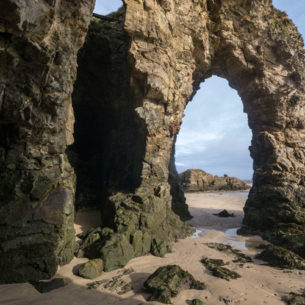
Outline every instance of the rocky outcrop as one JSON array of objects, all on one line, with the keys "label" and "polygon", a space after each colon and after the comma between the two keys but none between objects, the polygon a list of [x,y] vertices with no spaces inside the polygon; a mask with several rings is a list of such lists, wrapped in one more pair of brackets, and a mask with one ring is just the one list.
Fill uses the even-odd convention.
[{"label": "rocky outcrop", "polygon": [[79,55],[79,64],[78,75],[73,96],[73,102],[76,120],[75,129],[75,143],[70,150],[71,162],[74,166],[78,179],[76,201],[77,206],[92,204],[101,209],[103,230],[95,235],[97,239],[92,247],[85,247],[85,255],[94,258],[101,257],[104,262],[104,269],[108,271],[124,266],[130,258],[150,253],[163,257],[171,248],[170,243],[191,233],[192,229],[180,220],[190,218],[184,195],[176,176],[176,169],[172,165],[172,173],[169,177],[170,155],[166,156],[168,162],[165,174],[162,168],[157,169],[153,182],[149,177],[150,165],[143,161],[147,149],[146,142],[148,135],[147,125],[136,110],[143,104],[143,88],[133,80],[133,62],[129,60],[130,37],[124,28],[125,10],[121,9],[116,13],[106,17],[94,18],[91,23],[85,44]]},{"label": "rocky outcrop", "polygon": [[[126,11],[93,21],[84,47],[79,58],[78,78],[73,98],[76,123],[74,136],[76,141],[69,154],[78,178],[77,204],[81,205],[92,204],[99,206],[102,212],[102,227],[98,237],[98,249],[106,267],[111,268],[122,264],[132,257],[152,251],[160,255],[170,249],[170,242],[190,233],[179,217],[186,211],[183,196],[177,194],[177,179],[171,179],[174,142],[180,127],[185,107],[205,79],[213,75],[226,78],[241,96],[253,135],[250,151],[254,162],[254,181],[245,209],[244,231],[254,230],[281,245],[288,245],[304,258],[305,230],[305,178],[304,163],[305,155],[304,66],[303,41],[296,28],[286,15],[272,7],[272,0],[204,0],[200,1],[156,0],[124,0]],[[70,261],[74,250],[73,228],[74,172],[65,155],[66,148],[73,142],[73,114],[70,97],[76,72],[76,54],[83,41],[94,0],[72,1],[27,1],[26,7],[20,0],[3,0],[0,5],[0,190],[0,262],[2,282],[32,280],[49,277],[56,271],[57,264]],[[120,256],[119,260],[112,259],[114,254]]]},{"label": "rocky outcrop", "polygon": [[[143,162],[142,183],[152,190],[160,183],[167,189],[168,164],[173,142],[179,129],[187,101],[191,99],[202,81],[214,74],[227,79],[231,87],[237,90],[242,99],[253,135],[250,151],[254,164],[254,175],[253,184],[245,209],[244,227],[259,232],[269,232],[264,236],[282,244],[287,240],[294,245],[293,249],[304,256],[305,233],[304,228],[305,219],[304,198],[305,191],[304,166],[304,77],[305,73],[303,43],[302,37],[286,14],[275,9],[271,0],[246,1],[242,0],[173,1],[125,0],[126,7],[125,28],[131,40],[129,55],[132,63],[131,84],[142,93],[141,101],[135,109],[139,116],[145,122],[147,133]],[[163,201],[168,201],[169,193],[162,195]]]},{"label": "rocky outcrop", "polygon": [[33,1],[3,0],[0,5],[0,213],[0,283],[28,281],[49,278],[56,272],[58,264],[68,263],[73,257],[74,245],[74,206],[75,174],[65,155],[66,147],[73,142],[73,128],[74,120],[71,97],[76,71],[77,52],[83,43],[87,28],[94,5],[94,0],[74,1],[47,1],[41,0]]},{"label": "rocky outcrop", "polygon": [[229,191],[246,190],[251,188],[240,179],[234,177],[230,177],[226,175],[223,177],[214,176],[205,172],[205,171],[198,169],[191,169],[179,174],[179,175],[184,191],[188,192],[197,191]]}]

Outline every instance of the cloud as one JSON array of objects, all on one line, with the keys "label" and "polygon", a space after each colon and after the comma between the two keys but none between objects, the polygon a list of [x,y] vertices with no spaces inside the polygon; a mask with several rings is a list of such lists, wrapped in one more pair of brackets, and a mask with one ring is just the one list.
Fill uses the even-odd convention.
[{"label": "cloud", "polygon": [[179,172],[183,171],[189,168],[200,168],[209,172],[215,175],[223,175],[224,173],[246,179],[251,178],[253,173],[252,166],[252,160],[249,154],[248,147],[250,144],[252,135],[247,123],[247,115],[243,113],[243,105],[236,91],[229,87],[227,81],[218,77],[212,77],[205,82],[195,96],[192,102],[188,104],[180,133],[177,138],[176,147],[176,165]]}]

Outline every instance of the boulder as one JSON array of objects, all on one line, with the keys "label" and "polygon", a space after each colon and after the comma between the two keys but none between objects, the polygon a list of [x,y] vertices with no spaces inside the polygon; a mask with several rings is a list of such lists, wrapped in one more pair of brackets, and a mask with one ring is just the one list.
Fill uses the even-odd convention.
[{"label": "boulder", "polygon": [[89,279],[93,279],[101,275],[103,271],[104,265],[102,260],[100,259],[92,259],[94,260],[90,260],[81,266],[78,271],[78,275],[84,278]]},{"label": "boulder", "polygon": [[167,304],[171,304],[171,297],[177,296],[180,290],[185,289],[195,289],[202,290],[206,288],[205,284],[194,279],[192,275],[177,265],[167,265],[169,266],[160,267],[145,281],[144,286],[152,295],[149,297],[149,301],[156,301]]}]

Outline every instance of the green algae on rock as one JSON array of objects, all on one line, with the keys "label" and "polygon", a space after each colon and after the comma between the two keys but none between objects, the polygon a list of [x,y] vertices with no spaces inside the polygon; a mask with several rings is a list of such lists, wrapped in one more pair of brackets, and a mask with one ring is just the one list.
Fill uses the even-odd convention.
[{"label": "green algae on rock", "polygon": [[106,279],[98,281],[95,281],[87,284],[87,288],[90,289],[96,289],[101,286],[105,289],[107,289],[111,291],[114,291],[120,295],[124,294],[132,290],[132,287],[130,282],[126,282],[123,278],[124,276],[129,275],[135,271],[131,268],[129,269],[123,269],[120,274],[119,274],[115,276],[110,279]]},{"label": "green algae on rock", "polygon": [[193,299],[191,305],[205,305],[205,304],[202,300],[198,299]]},{"label": "green algae on rock", "polygon": [[145,281],[144,286],[152,295],[149,297],[149,301],[156,301],[167,304],[171,304],[171,298],[177,295],[181,289],[195,289],[202,290],[206,288],[205,284],[194,279],[192,275],[177,265],[167,265],[169,266],[160,267]]},{"label": "green algae on rock", "polygon": [[205,243],[206,247],[207,245],[208,247],[230,255],[234,255],[236,257],[233,261],[233,262],[240,263],[245,263],[252,262],[252,259],[248,256],[241,252],[240,250],[236,249],[229,245],[218,243]]},{"label": "green algae on rock", "polygon": [[224,261],[220,259],[216,259],[202,258],[201,261],[201,263],[205,265],[208,270],[210,271],[213,276],[218,277],[224,279],[228,281],[232,279],[236,279],[241,277],[239,274],[224,267],[222,267],[228,263],[224,263]]},{"label": "green algae on rock", "polygon": [[301,294],[299,294],[291,292],[291,293],[287,296],[282,297],[282,300],[288,305],[305,305],[305,291]]},{"label": "green algae on rock", "polygon": [[300,256],[295,253],[284,248],[272,245],[266,245],[261,253],[255,257],[264,261],[268,262],[268,264],[275,267],[291,269],[296,269],[305,270],[305,260]]},{"label": "green algae on rock", "polygon": [[103,271],[103,261],[100,259],[92,259],[94,260],[89,260],[89,261],[85,263],[81,266],[80,267],[78,271],[78,275],[84,278],[91,279],[93,279],[101,275]]}]

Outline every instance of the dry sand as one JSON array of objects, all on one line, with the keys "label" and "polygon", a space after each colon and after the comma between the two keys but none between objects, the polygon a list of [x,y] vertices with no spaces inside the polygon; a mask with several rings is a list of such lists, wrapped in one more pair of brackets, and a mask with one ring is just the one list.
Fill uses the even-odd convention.
[{"label": "dry sand", "polygon": [[[125,268],[133,268],[135,272],[123,278],[131,282],[134,290],[122,296],[101,288],[90,290],[86,288],[86,284],[92,282],[74,275],[72,271],[76,269],[78,265],[86,261],[86,259],[75,259],[68,265],[61,267],[56,276],[68,279],[69,285],[45,294],[40,294],[29,284],[4,285],[0,286],[0,305],[77,305],[120,304],[124,305],[161,304],[157,302],[146,302],[148,295],[143,289],[143,283],[151,273],[155,271],[158,267],[170,264],[177,264],[191,273],[197,279],[206,283],[208,288],[202,291],[190,290],[183,291],[172,300],[174,305],[190,304],[190,300],[197,298],[202,299],[208,305],[228,304],[255,305],[277,305],[284,304],[280,297],[290,292],[299,292],[304,286],[305,272],[281,270],[264,265],[261,261],[255,260],[242,266],[232,262],[227,266],[241,275],[240,279],[228,281],[211,276],[204,266],[200,262],[201,257],[220,258],[226,261],[232,261],[232,257],[207,247],[203,243],[210,242],[221,242],[233,245],[252,257],[258,252],[254,247],[262,242],[259,237],[235,237],[236,228],[240,227],[243,214],[242,209],[246,199],[246,193],[192,193],[187,195],[187,199],[193,219],[189,222],[197,228],[196,239],[194,236],[180,241],[174,245],[172,253],[167,254],[163,259],[149,255],[131,260]],[[88,212],[77,217],[77,231],[86,228],[86,220],[92,216],[96,217],[96,212]],[[225,208],[237,216],[233,218],[220,218],[211,214],[216,213]],[[109,273],[105,273],[97,279],[109,279],[122,271],[117,270]]]}]

